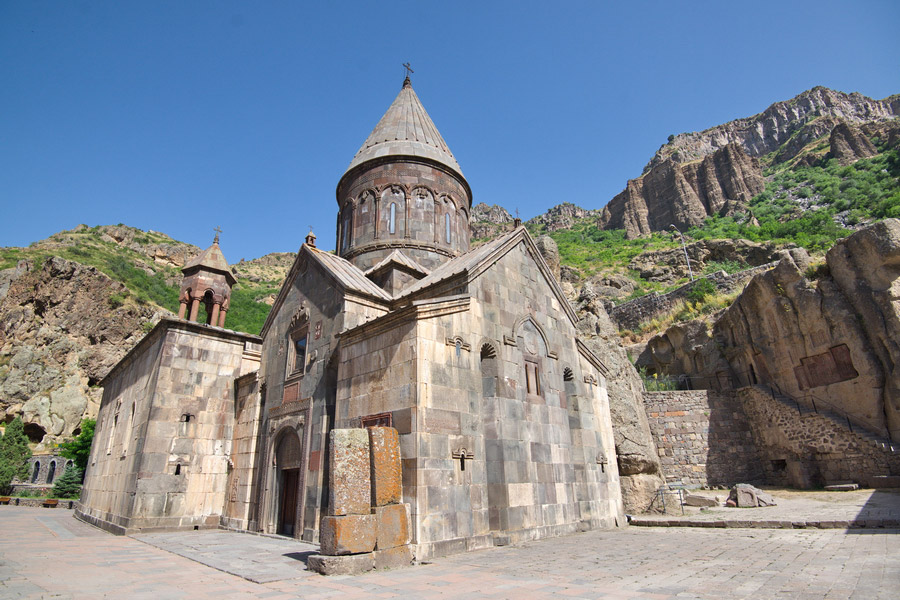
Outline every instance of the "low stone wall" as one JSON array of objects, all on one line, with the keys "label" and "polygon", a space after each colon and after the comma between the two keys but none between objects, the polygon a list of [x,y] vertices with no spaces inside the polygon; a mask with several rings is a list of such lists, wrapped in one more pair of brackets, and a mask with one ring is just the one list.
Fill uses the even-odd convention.
[{"label": "low stone wall", "polygon": [[657,446],[667,483],[694,487],[706,485],[731,485],[735,483],[762,481],[764,474],[760,467],[759,455],[747,417],[740,402],[732,392],[717,392],[709,390],[644,392],[643,399],[651,430]]},{"label": "low stone wall", "polygon": [[851,431],[845,426],[824,415],[804,409],[802,415],[796,407],[774,398],[762,388],[746,387],[735,392],[752,424],[755,442],[761,451],[762,464],[768,483],[804,488],[817,487],[849,480],[864,485],[871,485],[874,476],[900,475],[900,454],[877,446],[872,436]]},{"label": "low stone wall", "polygon": [[665,294],[653,293],[616,306],[607,306],[607,311],[611,319],[620,330],[634,330],[641,324],[671,311],[681,302],[685,300],[692,289],[701,281],[705,279],[713,283],[718,292],[726,292],[734,289],[747,281],[757,274],[773,268],[776,263],[770,263],[738,272],[730,275],[722,271],[695,280]]},{"label": "low stone wall", "polygon": [[[11,497],[9,505],[14,506],[42,507],[44,502],[48,499],[44,498],[35,498],[15,497]],[[74,506],[77,501],[73,500],[59,500],[57,505],[47,508],[53,508],[74,509]],[[2,505],[0,505],[0,509],[2,509]]]}]

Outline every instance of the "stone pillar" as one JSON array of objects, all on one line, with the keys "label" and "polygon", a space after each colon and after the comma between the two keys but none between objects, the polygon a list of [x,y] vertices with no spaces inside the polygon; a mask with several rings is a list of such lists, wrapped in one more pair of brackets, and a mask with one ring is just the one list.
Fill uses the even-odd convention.
[{"label": "stone pillar", "polygon": [[190,313],[189,320],[193,322],[196,321],[199,311],[200,298],[193,298],[192,300]]},{"label": "stone pillar", "polygon": [[187,301],[180,301],[178,316],[179,319],[184,319],[186,314],[187,305]]},{"label": "stone pillar", "polygon": [[401,458],[398,432],[393,428],[375,428],[363,429],[332,429],[329,450],[329,498],[328,515],[322,518],[320,533],[321,554],[308,557],[309,568],[323,574],[355,574],[375,568],[393,568],[411,564],[414,557],[409,542],[410,505],[400,503],[402,496]]},{"label": "stone pillar", "polygon": [[213,326],[217,326],[219,321],[220,303],[214,303],[210,320],[210,324]]},{"label": "stone pillar", "polygon": [[219,314],[219,319],[218,326],[224,328],[227,311],[228,310],[223,308]]}]

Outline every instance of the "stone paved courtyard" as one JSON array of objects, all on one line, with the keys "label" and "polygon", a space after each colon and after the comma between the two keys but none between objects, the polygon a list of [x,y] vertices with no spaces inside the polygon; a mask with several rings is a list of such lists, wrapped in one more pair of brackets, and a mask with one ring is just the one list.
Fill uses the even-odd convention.
[{"label": "stone paved courtyard", "polygon": [[323,577],[306,572],[304,560],[314,547],[288,540],[221,531],[210,531],[116,537],[75,520],[67,510],[0,506],[0,598],[237,598],[421,598],[444,597],[477,598],[589,598],[634,599],[707,598],[894,599],[900,592],[900,530],[822,530],[643,528],[593,532],[436,559],[429,564],[353,577]]}]

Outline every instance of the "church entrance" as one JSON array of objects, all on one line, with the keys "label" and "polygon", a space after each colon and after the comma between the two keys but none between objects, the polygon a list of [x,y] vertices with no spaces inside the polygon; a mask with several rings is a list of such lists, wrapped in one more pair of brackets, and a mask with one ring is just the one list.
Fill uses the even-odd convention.
[{"label": "church entrance", "polygon": [[299,482],[299,469],[287,469],[280,473],[282,481],[281,491],[282,495],[281,500],[281,509],[278,522],[278,533],[282,535],[293,537],[296,524],[297,501]]},{"label": "church entrance", "polygon": [[275,455],[275,461],[277,489],[275,497],[276,505],[275,515],[276,519],[275,527],[276,533],[287,536],[294,537],[298,528],[298,515],[300,507],[299,501],[302,485],[301,469],[302,455],[302,446],[297,432],[292,429],[287,429],[279,438],[276,444]]}]

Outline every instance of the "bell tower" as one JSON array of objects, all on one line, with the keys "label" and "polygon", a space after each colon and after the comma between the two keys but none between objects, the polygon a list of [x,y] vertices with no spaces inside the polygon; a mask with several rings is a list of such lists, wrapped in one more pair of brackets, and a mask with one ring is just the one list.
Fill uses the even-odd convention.
[{"label": "bell tower", "polygon": [[236,280],[219,247],[219,230],[218,228],[212,245],[186,264],[182,269],[184,275],[181,287],[178,318],[184,319],[186,315],[189,321],[197,321],[200,303],[205,305],[207,317],[206,324],[219,327],[224,327],[226,315],[229,309],[231,292]]},{"label": "bell tower", "polygon": [[336,194],[339,207],[337,227],[337,253],[365,271],[397,251],[429,270],[469,250],[470,238],[469,216],[472,204],[471,190],[456,160],[418,98],[407,75],[398,95],[355,156],[337,186]]}]

